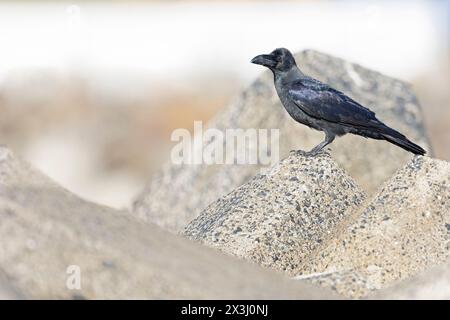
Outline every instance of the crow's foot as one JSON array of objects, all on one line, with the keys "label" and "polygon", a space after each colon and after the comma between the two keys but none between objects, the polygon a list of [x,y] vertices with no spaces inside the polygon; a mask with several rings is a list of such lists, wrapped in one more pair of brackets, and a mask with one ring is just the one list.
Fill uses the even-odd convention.
[{"label": "crow's foot", "polygon": [[313,149],[309,151],[297,150],[292,150],[290,151],[290,155],[304,156],[307,157],[314,157],[321,154],[325,154],[329,155],[329,150],[325,149]]},{"label": "crow's foot", "polygon": [[307,151],[299,150],[291,150],[290,153],[290,155],[305,156],[309,155],[308,154],[308,152]]},{"label": "crow's foot", "polygon": [[324,154],[329,155],[329,151],[328,150],[324,148],[316,149],[315,148],[310,151],[305,153],[306,156],[310,156],[313,157]]}]

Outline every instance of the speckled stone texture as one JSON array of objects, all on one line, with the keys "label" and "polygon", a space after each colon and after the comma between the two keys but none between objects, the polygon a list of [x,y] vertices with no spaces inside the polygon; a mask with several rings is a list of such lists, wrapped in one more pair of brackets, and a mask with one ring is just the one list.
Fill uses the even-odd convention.
[{"label": "speckled stone texture", "polygon": [[417,299],[450,300],[450,260],[447,260],[444,264],[430,269],[412,278],[400,282],[389,288],[381,290],[368,297],[370,299],[393,299],[397,300],[399,299],[406,300]]},{"label": "speckled stone texture", "polygon": [[[153,222],[170,231],[179,232],[209,204],[249,180],[260,171],[260,165],[172,165],[169,161],[153,178],[134,204],[134,213],[145,220]],[[296,57],[299,67],[307,74],[317,78],[344,92],[376,112],[379,119],[405,134],[412,140],[428,150],[431,150],[423,124],[423,120],[420,107],[409,84],[328,55],[311,50],[300,52]],[[280,129],[279,159],[285,158],[291,150],[305,150],[311,148],[323,140],[323,134],[299,124],[292,120],[282,106],[275,92],[271,71],[266,71],[230,105],[215,117],[207,127],[223,130],[231,128],[253,128]],[[370,193],[374,191],[397,170],[411,159],[411,154],[386,142],[368,140],[361,137],[348,135],[338,139],[331,145],[332,155],[350,174],[363,189]],[[205,141],[204,149],[211,143]]]},{"label": "speckled stone texture", "polygon": [[364,194],[346,172],[335,163],[328,154],[323,153],[315,157],[305,156],[293,152],[289,157],[274,166],[265,174],[258,175],[247,183],[210,205],[186,227],[184,234],[190,238],[233,255],[253,261],[263,266],[292,273],[321,243],[329,241],[337,236],[335,230],[364,199]]},{"label": "speckled stone texture", "polygon": [[[327,291],[306,284],[296,283],[280,275],[200,246],[149,224],[143,224],[130,215],[84,201],[65,190],[15,157],[8,149],[0,146],[0,298],[16,298],[20,296],[33,299],[69,299],[73,298],[102,299],[168,299],[318,299],[335,297]],[[69,290],[66,286],[68,265],[78,265],[81,269],[81,290]]]},{"label": "speckled stone texture", "polygon": [[351,292],[344,286],[337,291],[350,297],[359,297],[368,294],[370,290],[384,288],[396,281],[410,277],[426,269],[444,262],[450,255],[450,163],[426,157],[417,156],[390,179],[376,196],[365,204],[361,210],[355,214],[353,222],[339,232],[337,237],[319,247],[299,269],[299,274],[331,273],[336,272],[341,273],[356,272],[366,278],[367,285],[357,293]]}]

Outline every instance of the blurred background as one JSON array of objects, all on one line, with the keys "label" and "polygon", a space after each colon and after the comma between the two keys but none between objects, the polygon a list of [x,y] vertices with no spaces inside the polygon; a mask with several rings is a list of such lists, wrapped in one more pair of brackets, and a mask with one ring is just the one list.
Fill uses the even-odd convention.
[{"label": "blurred background", "polygon": [[192,129],[194,120],[207,120],[235,98],[236,94],[263,70],[249,62],[253,56],[283,46],[292,50],[313,49],[341,57],[386,74],[412,83],[424,110],[427,125],[437,158],[450,160],[449,1],[161,1],[60,1],[0,1],[0,141],[68,189],[86,199],[117,208],[127,208],[152,174],[169,155],[171,132],[177,128]]}]

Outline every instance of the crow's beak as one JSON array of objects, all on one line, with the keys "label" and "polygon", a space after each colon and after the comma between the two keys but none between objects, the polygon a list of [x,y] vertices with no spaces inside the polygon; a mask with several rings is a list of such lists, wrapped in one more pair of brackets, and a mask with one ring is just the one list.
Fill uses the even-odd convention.
[{"label": "crow's beak", "polygon": [[270,68],[274,68],[277,64],[277,62],[274,56],[270,54],[264,54],[254,57],[251,61],[251,63],[265,66]]}]

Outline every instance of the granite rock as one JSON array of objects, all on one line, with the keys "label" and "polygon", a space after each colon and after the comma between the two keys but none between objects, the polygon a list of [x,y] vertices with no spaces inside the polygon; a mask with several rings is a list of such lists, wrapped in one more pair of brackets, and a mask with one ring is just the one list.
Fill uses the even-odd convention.
[{"label": "granite rock", "polygon": [[368,201],[353,217],[353,221],[336,233],[340,236],[322,244],[298,270],[303,275],[338,272],[342,273],[355,272],[363,276],[369,285],[363,285],[359,294],[354,294],[344,286],[338,291],[342,294],[353,297],[365,296],[373,290],[388,287],[397,281],[411,277],[426,269],[442,263],[450,257],[450,163],[426,157],[416,156],[403,168],[398,171],[383,187],[378,194]]},{"label": "granite rock", "polygon": [[321,243],[329,241],[337,236],[334,230],[349,217],[352,211],[364,201],[364,194],[342,168],[334,162],[328,154],[323,153],[315,157],[305,156],[296,152],[272,167],[264,174],[259,174],[247,183],[208,206],[203,212],[186,227],[184,234],[191,239],[233,255],[254,261],[262,266],[284,271],[291,275]]},{"label": "granite rock", "polygon": [[[128,214],[84,201],[64,189],[16,157],[6,148],[0,147],[0,269],[0,297],[14,298],[16,290],[31,299],[130,299],[135,298],[158,299],[276,299],[318,299],[335,297],[326,290],[305,284],[295,283],[283,276],[219,253],[162,230],[152,224],[144,224]],[[77,290],[77,279],[68,277],[80,275],[80,286]]]},{"label": "granite rock", "polygon": [[[168,162],[153,178],[142,193],[136,198],[133,209],[134,213],[145,220],[153,222],[172,232],[179,232],[209,204],[252,178],[264,165],[176,165]],[[431,148],[425,131],[420,107],[410,85],[338,58],[314,51],[308,50],[295,55],[298,64],[305,73],[325,82],[342,91],[376,112],[379,119],[405,134],[414,141],[430,152]],[[268,150],[274,154],[279,153],[278,159],[286,158],[290,150],[309,149],[323,140],[323,134],[299,124],[292,120],[281,105],[274,89],[272,76],[268,70],[257,79],[238,97],[236,101],[227,107],[208,124],[208,128],[217,128],[223,132],[227,129],[236,128],[279,129],[279,144],[275,146],[269,145]],[[369,140],[356,136],[348,135],[336,140],[331,147],[333,156],[350,174],[363,189],[370,193],[374,191],[397,170],[411,159],[411,154],[386,142]],[[210,144],[205,140],[204,149]]]}]

